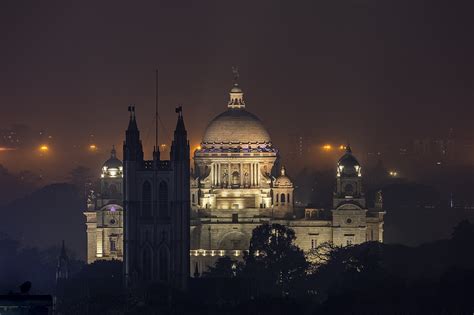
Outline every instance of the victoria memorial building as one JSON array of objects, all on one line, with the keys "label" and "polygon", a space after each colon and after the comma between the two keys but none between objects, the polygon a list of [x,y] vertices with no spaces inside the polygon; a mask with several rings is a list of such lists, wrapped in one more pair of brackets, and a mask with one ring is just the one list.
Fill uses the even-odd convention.
[{"label": "victoria memorial building", "polygon": [[[328,210],[306,208],[303,213],[294,210],[294,184],[287,174],[285,168],[276,166],[279,154],[261,120],[247,109],[243,91],[235,80],[226,109],[209,122],[198,150],[194,151],[192,170],[190,174],[190,259],[189,268],[191,276],[199,276],[223,256],[230,256],[234,259],[242,259],[244,252],[248,249],[253,229],[264,223],[278,223],[295,230],[297,246],[306,251],[316,248],[320,243],[331,242],[338,247],[370,241],[383,241],[384,214],[381,195],[377,195],[374,208],[367,208],[362,183],[362,167],[348,146],[335,167],[335,185],[332,209]],[[103,165],[99,199],[89,203],[86,215],[88,219],[88,263],[99,259],[122,259],[123,220],[121,194],[122,165],[112,150],[111,158]]]}]

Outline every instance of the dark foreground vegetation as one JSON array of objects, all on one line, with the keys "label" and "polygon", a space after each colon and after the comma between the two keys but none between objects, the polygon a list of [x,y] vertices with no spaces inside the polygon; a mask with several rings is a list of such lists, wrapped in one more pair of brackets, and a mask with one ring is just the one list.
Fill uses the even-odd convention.
[{"label": "dark foreground vegetation", "polygon": [[[254,230],[249,252],[254,254],[244,256],[244,261],[239,262],[227,257],[221,258],[216,265],[198,278],[191,279],[188,293],[180,293],[158,283],[142,290],[126,291],[122,288],[122,265],[119,261],[99,262],[84,266],[77,265],[69,280],[60,285],[58,293],[61,302],[60,309],[64,314],[471,314],[474,310],[474,299],[472,287],[474,280],[474,225],[464,220],[454,229],[451,239],[429,243],[416,247],[389,245],[373,242],[341,248],[322,243],[316,251],[305,255],[294,243],[294,232],[280,225],[263,225]],[[35,288],[35,278],[40,282],[41,273],[54,273],[47,255],[43,257],[35,250],[24,251],[16,248],[16,243],[3,239],[1,244],[2,270],[2,280],[21,269],[29,270],[37,263],[39,268],[29,274]],[[19,260],[22,264],[12,264]]]}]

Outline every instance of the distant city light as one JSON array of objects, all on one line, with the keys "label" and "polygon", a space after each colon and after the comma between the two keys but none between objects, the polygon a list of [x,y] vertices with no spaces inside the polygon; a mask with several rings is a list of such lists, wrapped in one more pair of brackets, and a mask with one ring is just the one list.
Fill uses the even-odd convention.
[{"label": "distant city light", "polygon": [[340,145],[339,148],[341,150],[345,150],[346,148],[346,146],[344,145]]},{"label": "distant city light", "polygon": [[16,148],[2,147],[0,147],[0,151],[11,151],[16,150]]},{"label": "distant city light", "polygon": [[323,150],[328,151],[332,150],[332,146],[330,144],[326,144],[322,146]]},{"label": "distant city light", "polygon": [[49,147],[46,145],[41,145],[39,148],[39,149],[41,152],[45,152],[49,151]]},{"label": "distant city light", "polygon": [[390,171],[389,174],[391,177],[397,177],[398,176],[398,172],[396,171]]},{"label": "distant city light", "polygon": [[96,151],[97,150],[97,146],[95,144],[91,144],[89,147],[89,150],[92,151]]},{"label": "distant city light", "polygon": [[160,152],[162,152],[166,151],[167,147],[167,144],[161,144],[160,147]]}]

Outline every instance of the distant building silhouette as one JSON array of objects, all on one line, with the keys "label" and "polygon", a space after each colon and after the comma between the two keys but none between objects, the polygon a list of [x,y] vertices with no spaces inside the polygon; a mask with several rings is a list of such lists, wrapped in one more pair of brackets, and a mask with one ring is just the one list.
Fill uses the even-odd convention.
[{"label": "distant building silhouette", "polygon": [[63,301],[64,291],[67,281],[69,277],[69,258],[67,254],[64,240],[63,239],[60,252],[58,257],[58,261],[56,271],[56,281],[55,292],[53,298],[53,314],[59,314],[58,309]]},{"label": "distant building silhouette", "polygon": [[67,280],[69,277],[69,259],[66,252],[66,249],[64,240],[63,239],[60,254],[58,258],[58,261],[56,271],[56,282],[58,283],[63,280]]}]

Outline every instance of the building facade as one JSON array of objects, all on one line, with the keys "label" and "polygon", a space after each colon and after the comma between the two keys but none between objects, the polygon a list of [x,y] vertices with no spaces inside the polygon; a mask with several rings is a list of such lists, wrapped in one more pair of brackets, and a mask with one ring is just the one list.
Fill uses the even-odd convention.
[{"label": "building facade", "polygon": [[383,211],[381,207],[381,196],[376,209],[367,209],[363,192],[361,167],[348,146],[345,155],[337,163],[336,182],[333,209],[329,211],[318,209],[305,209],[304,216],[298,217],[294,211],[293,184],[287,175],[284,167],[278,168],[278,150],[272,143],[270,136],[259,118],[246,110],[242,90],[236,81],[230,92],[230,98],[226,110],[211,121],[206,130],[200,146],[194,153],[194,170],[191,176],[191,275],[197,275],[205,271],[220,257],[227,255],[239,260],[248,248],[253,229],[262,223],[279,223],[294,229],[297,237],[296,244],[307,252],[323,242],[331,242],[336,245],[345,245],[361,243],[367,241],[383,241]]},{"label": "building facade", "polygon": [[152,160],[145,160],[139,131],[136,120],[134,107],[129,107],[130,119],[123,148],[124,164],[123,171],[124,229],[124,269],[126,285],[131,288],[145,285],[152,282],[162,282],[179,289],[186,289],[189,275],[190,188],[189,145],[181,109],[177,109],[178,118],[170,153],[170,160],[160,160],[159,148],[155,147]]},{"label": "building facade", "polygon": [[109,159],[102,165],[101,174],[97,187],[89,189],[87,200],[87,210],[83,213],[86,217],[87,235],[87,262],[92,263],[97,260],[110,260],[114,259],[123,260],[123,194],[122,190],[123,174],[123,164],[116,156],[115,148],[112,148],[111,155]]},{"label": "building facade", "polygon": [[303,213],[294,210],[294,186],[284,167],[278,167],[279,151],[272,143],[270,136],[258,117],[247,111],[242,90],[236,81],[231,90],[227,110],[216,117],[209,123],[200,146],[194,153],[194,168],[190,173],[189,146],[181,112],[179,114],[169,161],[160,160],[160,151],[155,148],[152,160],[145,160],[133,106],[130,110],[130,119],[124,144],[124,163],[118,160],[113,149],[110,158],[104,163],[98,192],[90,191],[87,210],[88,260],[89,264],[98,259],[123,259],[127,284],[132,286],[147,282],[158,281],[169,283],[178,288],[185,288],[188,275],[200,275],[219,258],[227,255],[239,260],[248,249],[253,229],[262,223],[278,223],[291,228],[296,232],[296,244],[305,251],[310,251],[322,243],[330,242],[339,247],[369,241],[383,241],[384,214],[381,193],[377,195],[374,209],[367,209],[362,183],[362,168],[349,147],[337,163],[335,173],[336,184],[332,209],[305,208]]}]

